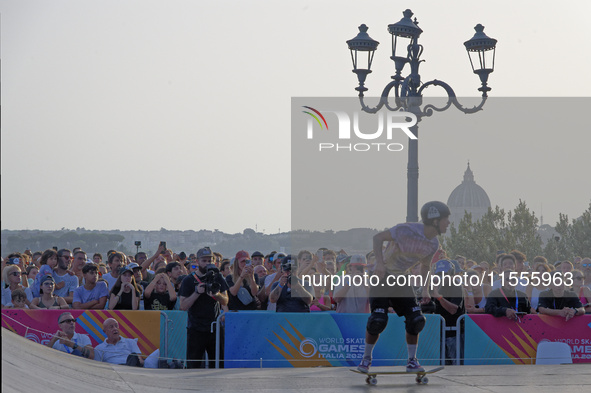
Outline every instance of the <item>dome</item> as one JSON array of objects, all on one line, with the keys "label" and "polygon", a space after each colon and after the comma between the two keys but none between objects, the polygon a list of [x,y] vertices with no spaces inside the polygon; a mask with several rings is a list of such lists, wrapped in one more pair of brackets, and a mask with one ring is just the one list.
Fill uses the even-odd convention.
[{"label": "dome", "polygon": [[466,212],[472,213],[472,222],[480,219],[488,210],[491,206],[490,200],[484,189],[475,183],[473,173],[468,162],[463,182],[453,190],[448,199],[447,203],[451,211],[450,221],[455,224],[456,229]]}]

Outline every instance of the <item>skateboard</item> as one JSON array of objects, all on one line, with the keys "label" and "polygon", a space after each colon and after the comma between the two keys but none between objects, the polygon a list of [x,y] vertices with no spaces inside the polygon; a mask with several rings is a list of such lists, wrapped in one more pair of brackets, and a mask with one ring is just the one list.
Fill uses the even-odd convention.
[{"label": "skateboard", "polygon": [[377,385],[377,375],[386,375],[409,374],[416,374],[415,380],[417,384],[428,384],[428,377],[425,375],[440,371],[445,368],[442,366],[430,370],[409,372],[403,371],[395,371],[375,372],[363,373],[356,369],[350,369],[350,371],[361,374],[366,375],[366,383],[370,385]]}]

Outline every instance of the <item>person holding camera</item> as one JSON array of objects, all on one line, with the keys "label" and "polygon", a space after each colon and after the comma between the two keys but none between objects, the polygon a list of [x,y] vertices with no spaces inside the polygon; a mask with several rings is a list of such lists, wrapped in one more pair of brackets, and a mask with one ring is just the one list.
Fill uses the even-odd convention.
[{"label": "person holding camera", "polygon": [[310,305],[313,299],[313,295],[302,286],[300,281],[294,274],[292,277],[292,255],[287,255],[283,260],[281,269],[282,271],[280,280],[274,283],[269,297],[270,303],[276,303],[276,312],[310,312]]},{"label": "person holding camera", "polygon": [[[208,246],[198,250],[197,257],[199,268],[183,279],[179,292],[180,300],[180,309],[188,312],[187,341],[187,368],[204,368],[203,356],[207,350],[210,368],[215,368],[216,336],[215,332],[211,332],[211,324],[216,321],[220,313],[221,307],[226,306],[228,302],[227,291],[229,287],[217,268],[212,263],[213,253]],[[220,359],[223,358],[223,330],[220,345]],[[224,367],[222,362],[219,367]]]},{"label": "person holding camera", "polygon": [[226,277],[226,281],[229,288],[229,298],[228,307],[230,311],[247,310],[255,310],[258,308],[257,299],[255,297],[259,289],[257,284],[258,280],[258,276],[254,272],[254,268],[248,252],[244,251],[239,251],[236,255],[233,267],[233,274]]}]

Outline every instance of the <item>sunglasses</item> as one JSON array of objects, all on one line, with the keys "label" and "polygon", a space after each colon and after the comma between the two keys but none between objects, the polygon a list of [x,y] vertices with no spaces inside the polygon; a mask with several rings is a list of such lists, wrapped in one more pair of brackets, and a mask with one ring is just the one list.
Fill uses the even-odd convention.
[{"label": "sunglasses", "polygon": [[43,285],[46,286],[54,286],[54,282],[50,281],[46,282],[44,282]]},{"label": "sunglasses", "polygon": [[15,276],[21,276],[21,272],[14,272],[10,273],[10,275]]},{"label": "sunglasses", "polygon": [[580,265],[583,267],[591,267],[591,263],[587,263],[585,264]]},{"label": "sunglasses", "polygon": [[77,321],[74,317],[74,319],[66,319],[60,322],[59,323],[59,324],[64,323],[71,323],[69,322],[75,323]]},{"label": "sunglasses", "polygon": [[199,268],[198,267],[198,265],[192,264],[189,266],[193,269]]}]

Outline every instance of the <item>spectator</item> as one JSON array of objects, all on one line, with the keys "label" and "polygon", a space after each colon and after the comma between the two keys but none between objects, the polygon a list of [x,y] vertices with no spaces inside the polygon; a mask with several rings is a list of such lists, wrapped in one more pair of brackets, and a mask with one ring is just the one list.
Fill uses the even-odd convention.
[{"label": "spectator", "polygon": [[124,254],[120,252],[116,251],[109,254],[108,257],[107,263],[109,267],[110,272],[101,277],[108,283],[110,289],[112,288],[119,277],[119,269],[126,263],[126,258]]},{"label": "spectator", "polygon": [[[497,289],[501,288],[503,282],[505,282],[509,279],[508,275],[510,271],[515,271],[518,273],[523,271],[523,259],[520,265],[522,270],[518,272],[516,270],[517,261],[516,257],[512,254],[503,254],[499,259],[501,271],[503,273],[501,278],[497,279],[493,284],[492,289]],[[516,289],[520,291],[525,292],[526,288],[525,283],[520,281],[517,286]],[[523,254],[518,251],[514,251],[517,253]],[[516,275],[519,277],[519,274]]]},{"label": "spectator", "polygon": [[48,275],[42,277],[41,281],[40,290],[40,297],[34,298],[30,305],[30,309],[65,309],[70,308],[66,302],[62,297],[54,295],[54,287],[55,285],[53,277]]},{"label": "spectator", "polygon": [[[269,296],[271,292],[273,284],[279,281],[282,275],[281,270],[281,265],[282,261],[285,256],[285,253],[274,253],[270,258],[273,264],[273,273],[268,274],[265,278],[264,286],[259,292],[257,296],[262,304],[267,303],[266,309],[270,311],[276,311],[276,303],[271,303],[269,300]],[[260,307],[264,309],[264,305]]]},{"label": "spectator", "polygon": [[90,359],[94,359],[94,351],[90,339],[87,335],[81,334],[75,332],[76,320],[70,312],[64,312],[58,316],[58,327],[60,328],[46,345],[60,351]]},{"label": "spectator", "polygon": [[109,310],[138,310],[141,292],[136,282],[131,269],[126,266],[122,266],[119,271],[118,277],[110,291],[109,306]]},{"label": "spectator", "polygon": [[526,255],[522,252],[517,250],[512,250],[509,255],[513,255],[515,259],[515,269],[514,269],[518,274],[519,277],[522,272],[526,271],[525,264],[526,259]]},{"label": "spectator", "polygon": [[560,270],[563,274],[567,272],[571,272],[573,269],[573,263],[569,261],[563,261],[560,266]]},{"label": "spectator", "polygon": [[[78,253],[74,254],[74,258],[71,267],[72,271],[78,280],[78,286],[84,285],[84,280],[82,270],[84,266],[85,266],[87,262],[87,258],[86,253],[82,252],[83,253]],[[105,264],[101,262],[101,266]],[[106,269],[105,272],[106,274]]]},{"label": "spectator", "polygon": [[583,258],[581,261],[581,267],[587,283],[586,286],[591,289],[591,258]]},{"label": "spectator", "polygon": [[166,272],[168,275],[170,280],[173,284],[175,287],[175,291],[179,292],[178,291],[180,287],[182,279],[180,280],[178,279],[182,276],[182,271],[181,266],[179,262],[171,262],[166,265]]},{"label": "spectator", "polygon": [[146,288],[144,292],[144,306],[145,310],[173,310],[176,304],[177,294],[173,285],[170,280],[168,275],[164,273],[159,273]]},{"label": "spectator", "polygon": [[275,282],[269,296],[269,301],[276,304],[276,312],[310,312],[310,306],[313,298],[312,294],[302,287],[301,282],[295,275],[292,275],[292,268],[293,261],[290,254],[282,259],[282,273],[278,282]]},{"label": "spectator", "polygon": [[[449,328],[456,326],[458,318],[465,313],[463,293],[463,288],[452,283],[449,285],[446,281],[445,285],[434,287],[432,295],[435,302],[435,313],[440,315],[444,318],[446,327]],[[446,346],[445,353],[447,365],[459,365],[456,361],[457,350],[457,332],[454,330],[446,330],[445,339]],[[455,266],[448,260],[439,260],[434,267],[434,274],[451,276],[455,276]],[[462,353],[459,357],[463,358]],[[461,342],[464,342],[462,337]]]},{"label": "spectator", "polygon": [[[55,295],[63,298],[67,304],[72,304],[74,290],[79,286],[77,277],[73,275],[73,274],[70,270],[72,259],[70,255],[70,251],[66,249],[58,250],[58,259],[54,277],[56,285],[54,292]],[[86,252],[79,250],[74,255],[75,257],[82,257],[86,262]],[[58,289],[57,285],[63,281],[64,285]]]},{"label": "spectator", "polygon": [[11,292],[12,308],[17,309],[30,309],[27,305],[27,296],[23,288],[18,288],[14,290]]},{"label": "spectator", "polygon": [[[331,298],[326,292],[325,286],[321,285],[313,285],[314,292],[314,296],[310,307],[310,311],[329,311],[333,309],[332,304]],[[314,278],[311,282],[314,283]],[[322,280],[319,281],[322,283]]]},{"label": "spectator", "polygon": [[17,265],[11,264],[13,265],[7,265],[2,272],[3,276],[3,280],[6,287],[2,289],[2,308],[12,306],[12,298],[11,293],[17,289],[22,289],[25,293],[27,298],[26,305],[30,308],[30,302],[34,299],[30,288],[26,288],[21,285],[21,273],[20,269]]},{"label": "spectator", "polygon": [[263,265],[264,257],[264,256],[261,252],[257,251],[256,251],[251,255],[253,267],[254,266],[258,266]]},{"label": "spectator", "polygon": [[510,319],[518,320],[518,313],[522,314],[531,312],[531,305],[526,294],[512,285],[515,280],[508,279],[512,270],[506,270],[504,280],[502,280],[503,284],[500,288],[492,290],[487,298],[487,302],[485,307],[486,313],[491,314],[496,317],[500,317],[505,316]]},{"label": "spectator", "polygon": [[567,321],[576,316],[585,315],[585,310],[583,305],[575,292],[569,290],[565,290],[565,287],[563,279],[567,279],[559,272],[555,272],[552,277],[550,288],[540,294],[538,310],[540,314],[559,316],[564,317],[566,321]]},{"label": "spectator", "polygon": [[141,268],[136,262],[129,264],[127,267],[132,271],[135,281],[138,285],[137,286],[141,293],[143,294],[143,292],[148,284],[147,282],[143,280],[141,269]]},{"label": "spectator", "polygon": [[[534,273],[539,273],[532,277],[529,284],[525,291],[531,304],[533,310],[537,310],[539,303],[539,297],[542,292],[548,289],[546,285],[544,285],[544,277],[550,277],[550,268],[546,263],[536,262],[535,263],[537,256],[534,260]],[[534,280],[532,279],[537,276],[540,280]],[[539,285],[533,286],[534,282]]]},{"label": "spectator", "polygon": [[213,262],[218,269],[219,269],[222,259],[223,261],[223,256],[222,254],[218,252],[214,252],[214,255]]},{"label": "spectator", "polygon": [[123,365],[124,364],[143,367],[144,361],[140,350],[137,344],[137,339],[124,338],[120,336],[118,321],[112,318],[107,318],[103,324],[103,331],[107,337],[104,342],[96,346],[94,358],[96,360],[113,364]]},{"label": "spectator", "polygon": [[37,275],[39,271],[39,269],[36,265],[32,264],[28,266],[26,270],[26,274],[29,286],[30,287],[32,286]]},{"label": "spectator", "polygon": [[[31,287],[31,291],[34,297],[39,297],[40,282],[42,278],[46,275],[51,275],[56,281],[57,274],[54,270],[58,263],[58,252],[52,249],[47,249],[42,255],[40,262],[41,266],[34,282],[33,286]],[[59,290],[65,286],[65,282],[61,282],[54,287]]]},{"label": "spectator", "polygon": [[[336,308],[336,312],[341,313],[367,313],[370,311],[369,302],[369,285],[353,285],[353,277],[363,276],[366,263],[365,257],[361,255],[352,255],[349,263],[346,267],[347,273],[341,284],[335,287],[333,298],[337,304]],[[347,275],[351,281],[346,282]]]},{"label": "spectator", "polygon": [[576,269],[572,271],[573,277],[572,275],[573,283],[572,290],[579,298],[582,304],[585,309],[586,313],[591,312],[591,289],[585,286],[586,277],[581,270]]},{"label": "spectator", "polygon": [[[470,277],[475,275],[481,278],[483,272],[480,272],[475,269],[471,269],[466,272],[466,276],[468,279],[464,287],[465,291],[464,298],[465,311],[470,314],[479,313],[486,313],[485,308],[487,300],[486,292],[490,293],[491,289],[484,279],[481,285],[471,285],[470,281]],[[484,289],[486,285],[487,290]]]},{"label": "spectator", "polygon": [[256,276],[258,276],[257,284],[259,288],[259,289],[264,286],[264,282],[268,272],[266,268],[262,265],[258,265],[254,267],[254,272]]},{"label": "spectator", "polygon": [[103,262],[103,258],[101,253],[95,253],[93,256],[93,262],[98,265]]},{"label": "spectator", "polygon": [[34,252],[31,258],[32,264],[38,267],[40,266],[40,259],[42,255],[42,252],[38,251]]},{"label": "spectator", "polygon": [[85,284],[79,287],[74,291],[73,306],[74,309],[104,309],[109,293],[106,282],[98,282],[98,266],[93,263],[86,263],[82,269],[83,277]]},{"label": "spectator", "polygon": [[258,292],[258,277],[254,272],[254,268],[248,252],[244,251],[240,251],[236,254],[233,269],[233,274],[226,277],[226,281],[229,288],[229,295],[228,308],[233,311],[242,310],[253,310],[257,309],[257,301],[255,301],[255,296]]},{"label": "spectator", "polygon": [[[231,274],[231,265],[229,260],[225,260],[221,263],[220,267],[220,271],[224,278],[224,279],[229,275]],[[190,267],[197,266],[193,264],[194,265],[190,265]]]},{"label": "spectator", "polygon": [[[138,254],[138,263],[142,269],[142,275],[145,281],[149,283],[153,280],[155,276],[155,272],[161,267],[166,266],[166,261],[163,255],[165,253],[166,249],[163,243],[161,242],[158,247],[158,248],[153,256],[145,260],[141,254]],[[150,271],[149,268],[153,264],[153,271]],[[160,263],[160,266],[157,264]]]},{"label": "spectator", "polygon": [[[211,325],[218,318],[222,306],[226,306],[228,301],[227,293],[228,287],[222,275],[207,268],[211,265],[213,254],[209,247],[204,247],[198,251],[197,256],[199,269],[183,279],[179,293],[180,299],[180,309],[188,312],[187,341],[187,368],[205,367],[201,362],[206,351],[210,360],[210,368],[215,368],[216,346],[216,334],[211,332]],[[201,280],[207,277],[211,277],[212,285],[208,286]],[[223,358],[223,329],[220,345],[220,358]]]}]

